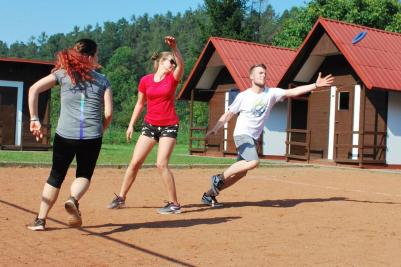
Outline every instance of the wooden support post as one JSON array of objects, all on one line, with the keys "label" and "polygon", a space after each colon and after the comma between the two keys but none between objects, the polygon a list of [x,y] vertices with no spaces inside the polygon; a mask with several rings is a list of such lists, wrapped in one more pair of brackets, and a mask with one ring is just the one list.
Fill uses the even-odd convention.
[{"label": "wooden support post", "polygon": [[307,161],[309,164],[310,158],[310,154],[311,138],[311,131],[309,130],[308,129],[306,135],[307,140],[306,138],[307,146]]},{"label": "wooden support post", "polygon": [[311,94],[310,93],[307,97],[307,116],[306,121],[307,119],[307,124],[306,131],[307,129],[306,138],[308,138],[304,141],[306,141],[308,146],[307,147],[307,161],[309,164],[310,156],[311,138],[311,131],[309,127],[311,125],[308,123],[308,119],[310,114],[310,104],[311,106],[309,99],[311,96]]},{"label": "wooden support post", "polygon": [[191,90],[190,108],[190,113],[189,130],[189,153],[192,154],[191,152],[192,150],[192,135],[193,121],[193,117],[194,99],[194,90],[195,89]]},{"label": "wooden support post", "polygon": [[3,123],[4,122],[0,121],[0,151],[2,149],[3,137]]}]

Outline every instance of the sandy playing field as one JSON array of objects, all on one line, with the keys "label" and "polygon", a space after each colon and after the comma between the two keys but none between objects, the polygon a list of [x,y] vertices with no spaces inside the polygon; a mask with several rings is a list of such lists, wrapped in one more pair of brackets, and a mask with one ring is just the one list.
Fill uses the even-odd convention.
[{"label": "sandy playing field", "polygon": [[251,172],[247,177],[221,194],[219,201],[225,203],[225,208],[212,209],[199,204],[200,197],[209,186],[209,175],[216,173],[218,169],[173,169],[183,213],[176,215],[158,215],[155,210],[163,205],[166,193],[155,169],[145,169],[141,171],[128,196],[126,209],[109,210],[104,207],[119,189],[124,170],[118,169],[96,169],[90,190],[80,202],[84,226],[77,229],[67,227],[64,205],[75,170],[71,169],[63,187],[58,200],[48,218],[46,232],[32,232],[24,227],[33,220],[38,209],[41,190],[49,172],[48,168],[0,168],[0,266],[33,265],[38,266],[233,266],[401,266],[401,173],[391,173],[360,170],[325,168],[288,167],[284,168],[260,168]]}]

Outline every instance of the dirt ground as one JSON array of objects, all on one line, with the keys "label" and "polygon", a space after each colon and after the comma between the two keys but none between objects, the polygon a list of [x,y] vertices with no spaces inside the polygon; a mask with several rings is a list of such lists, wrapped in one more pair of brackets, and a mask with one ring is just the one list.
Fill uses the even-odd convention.
[{"label": "dirt ground", "polygon": [[226,203],[224,208],[214,209],[199,205],[200,196],[209,186],[209,176],[220,170],[214,169],[173,169],[183,213],[176,215],[158,215],[155,210],[163,205],[166,193],[155,169],[142,169],[127,198],[127,207],[119,210],[109,210],[104,207],[119,189],[124,169],[96,169],[90,190],[80,202],[84,223],[82,228],[69,228],[65,223],[67,217],[63,205],[68,196],[69,189],[75,170],[70,171],[61,191],[59,199],[48,217],[46,232],[34,232],[26,229],[25,225],[33,220],[38,208],[41,190],[49,172],[48,168],[0,168],[0,266],[59,266],[63,265],[76,266],[401,266],[401,173],[392,173],[372,171],[328,168],[307,168],[303,167],[269,168],[264,167],[250,172],[249,176],[220,194],[219,201]]}]

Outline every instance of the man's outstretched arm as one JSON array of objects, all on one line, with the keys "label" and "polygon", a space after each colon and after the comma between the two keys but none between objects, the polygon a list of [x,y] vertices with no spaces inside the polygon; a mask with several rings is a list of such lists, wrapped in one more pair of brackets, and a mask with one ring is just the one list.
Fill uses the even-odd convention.
[{"label": "man's outstretched arm", "polygon": [[207,137],[212,134],[216,134],[221,127],[233,117],[234,113],[228,110],[228,111],[223,114],[219,119],[216,124],[212,129],[207,132],[206,137]]},{"label": "man's outstretched arm", "polygon": [[294,97],[308,93],[312,91],[317,88],[322,87],[329,86],[333,83],[334,79],[334,77],[330,74],[322,78],[320,71],[317,79],[315,83],[307,85],[300,86],[295,88],[286,90],[285,95],[287,98]]}]

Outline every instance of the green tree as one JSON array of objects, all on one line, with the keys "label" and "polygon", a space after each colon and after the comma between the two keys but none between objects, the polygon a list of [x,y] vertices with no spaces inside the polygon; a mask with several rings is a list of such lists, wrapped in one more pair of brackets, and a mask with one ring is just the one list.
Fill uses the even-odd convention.
[{"label": "green tree", "polygon": [[113,54],[115,50],[121,46],[122,42],[122,27],[128,23],[125,19],[120,19],[117,23],[111,22],[105,22],[103,27],[103,31],[98,40],[97,39],[100,49],[99,58],[100,64],[105,64]]},{"label": "green tree", "polygon": [[386,26],[385,29],[385,30],[395,32],[401,33],[401,11],[394,16],[393,17],[391,23]]},{"label": "green tree", "polygon": [[267,1],[263,0],[257,1],[251,1],[251,5],[245,19],[244,18],[243,36],[246,40],[261,43],[270,43],[273,36],[277,30],[279,21],[279,16],[277,16],[273,8]]},{"label": "green tree", "polygon": [[380,29],[391,30],[400,32],[401,24],[401,2],[398,0],[313,0],[308,3],[306,7],[298,8],[293,8],[290,12],[289,16],[284,22],[282,28],[279,33],[274,36],[273,43],[276,45],[295,48],[301,44],[316,21],[320,16],[324,17],[372,27]]},{"label": "green tree", "polygon": [[137,87],[135,82],[135,78],[133,70],[133,64],[134,52],[132,48],[124,46],[115,50],[104,70],[104,73],[110,81],[113,91],[114,115],[113,124],[116,126],[125,128],[129,122],[131,116],[132,110],[137,98]]},{"label": "green tree", "polygon": [[61,50],[67,47],[65,35],[63,34],[56,34],[49,37],[46,42],[39,46],[39,56],[41,59],[48,60],[54,60],[55,56],[56,53]]},{"label": "green tree", "polygon": [[278,31],[280,24],[280,18],[276,13],[271,5],[267,5],[265,9],[261,14],[260,26],[259,31],[259,38],[256,42],[265,43],[271,43],[272,39],[274,35]]},{"label": "green tree", "polygon": [[21,42],[15,42],[11,44],[9,50],[9,56],[13,57],[17,57],[24,58],[26,54],[27,49],[27,45],[25,43]]},{"label": "green tree", "polygon": [[1,41],[0,42],[0,56],[7,56],[8,54],[8,49],[9,51],[7,44]]},{"label": "green tree", "polygon": [[243,27],[243,23],[246,13],[246,8],[247,0],[205,0],[204,3],[205,7],[205,11],[209,19],[209,23],[203,26],[203,33],[205,37],[213,36],[217,36],[230,38],[237,39],[244,39]]},{"label": "green tree", "polygon": [[38,53],[38,49],[39,49],[37,44],[36,44],[34,36],[33,38],[32,36],[25,47],[24,52],[23,58],[24,57],[29,59],[36,58]]}]

